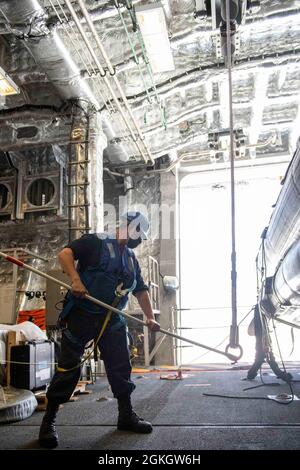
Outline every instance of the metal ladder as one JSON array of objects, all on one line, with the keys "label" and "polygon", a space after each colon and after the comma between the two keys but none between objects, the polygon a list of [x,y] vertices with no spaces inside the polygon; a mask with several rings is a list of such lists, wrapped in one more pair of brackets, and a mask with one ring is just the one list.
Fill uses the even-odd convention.
[{"label": "metal ladder", "polygon": [[84,124],[80,120],[80,123],[73,122],[69,147],[67,167],[67,184],[68,202],[67,206],[68,210],[68,228],[69,242],[89,232],[91,228],[89,221],[89,208],[90,204],[88,194],[90,184],[89,177],[89,119],[86,115]]}]

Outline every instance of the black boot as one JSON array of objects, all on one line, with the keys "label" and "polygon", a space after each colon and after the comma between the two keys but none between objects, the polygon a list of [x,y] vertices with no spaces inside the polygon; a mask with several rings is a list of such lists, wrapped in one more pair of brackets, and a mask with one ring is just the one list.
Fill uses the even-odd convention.
[{"label": "black boot", "polygon": [[50,449],[54,448],[58,446],[58,435],[55,427],[55,423],[57,414],[59,408],[59,404],[48,402],[47,408],[41,424],[39,435],[39,442],[41,446]]},{"label": "black boot", "polygon": [[152,424],[138,417],[138,415],[133,411],[131,403],[130,396],[126,396],[118,399],[118,404],[119,414],[117,428],[122,431],[130,431],[138,433],[142,433],[146,434],[152,432]]}]

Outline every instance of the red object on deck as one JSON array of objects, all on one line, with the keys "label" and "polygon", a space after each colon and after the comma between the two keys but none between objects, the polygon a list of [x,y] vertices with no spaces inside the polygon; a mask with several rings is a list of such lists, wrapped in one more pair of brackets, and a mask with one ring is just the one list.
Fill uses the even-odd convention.
[{"label": "red object on deck", "polygon": [[19,311],[18,316],[17,322],[18,324],[26,321],[30,321],[36,325],[42,330],[46,330],[46,309],[39,309],[35,310],[25,310]]}]

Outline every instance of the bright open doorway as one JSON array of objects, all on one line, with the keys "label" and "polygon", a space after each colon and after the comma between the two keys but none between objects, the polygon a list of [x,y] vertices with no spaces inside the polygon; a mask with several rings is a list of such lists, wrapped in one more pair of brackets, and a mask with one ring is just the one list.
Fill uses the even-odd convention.
[{"label": "bright open doorway", "polygon": [[[221,170],[190,174],[182,179],[180,190],[180,232],[181,318],[182,334],[201,343],[224,350],[227,345],[231,322],[231,224],[230,201],[230,170]],[[281,188],[280,182],[287,169],[287,163],[236,169],[236,230],[237,252],[237,287],[238,321],[243,318],[256,302],[257,289],[255,260],[261,242],[260,238],[264,228],[268,225],[271,214]],[[224,362],[222,356],[182,343],[178,357],[179,363],[188,364]],[[248,335],[247,328],[254,314],[250,314],[240,326],[240,342],[244,351],[242,362],[252,362],[255,354],[255,338]],[[292,345],[290,329],[283,326],[281,334],[286,340],[282,342],[283,351],[287,359]]]}]

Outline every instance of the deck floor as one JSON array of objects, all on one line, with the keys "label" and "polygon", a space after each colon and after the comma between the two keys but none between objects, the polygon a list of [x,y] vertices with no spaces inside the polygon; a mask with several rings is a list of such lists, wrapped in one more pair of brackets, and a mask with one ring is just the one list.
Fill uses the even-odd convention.
[{"label": "deck floor", "polygon": [[[282,393],[290,393],[289,387],[271,375],[269,369],[264,369],[263,378],[266,383],[275,382],[281,385],[267,386],[247,391],[242,389],[262,383],[259,378],[251,382],[242,380],[247,375],[245,370],[220,367],[206,367],[202,370],[191,370],[184,372],[188,376],[181,380],[163,380],[159,377],[172,372],[134,373],[133,378],[137,387],[133,395],[134,409],[139,415],[153,423],[154,429],[151,435],[137,435],[116,430],[117,404],[109,390],[106,378],[99,378],[96,384],[88,387],[94,392],[90,395],[81,396],[78,401],[65,404],[58,417],[57,426],[60,438],[60,445],[58,449],[137,450],[153,449],[160,450],[276,450],[300,450],[300,399],[288,405],[282,405],[270,400],[263,400],[257,398]],[[35,412],[31,417],[21,422],[0,426],[0,449],[38,449],[37,436],[43,412]],[[203,396],[203,393],[238,396],[242,399]],[[291,369],[295,380],[300,380],[300,367]],[[295,382],[293,386],[295,394],[300,398],[300,382]]]}]

